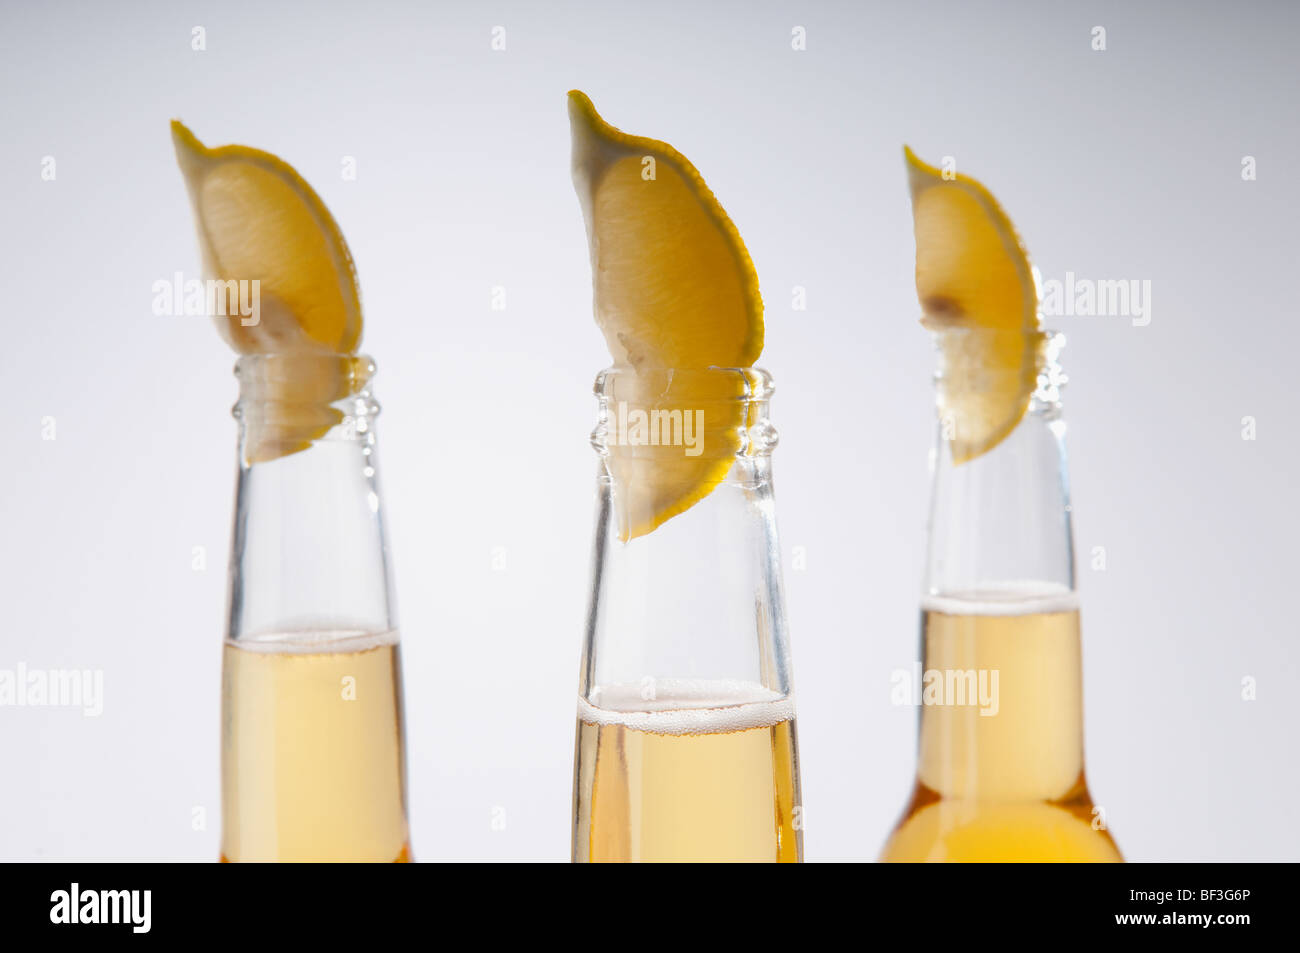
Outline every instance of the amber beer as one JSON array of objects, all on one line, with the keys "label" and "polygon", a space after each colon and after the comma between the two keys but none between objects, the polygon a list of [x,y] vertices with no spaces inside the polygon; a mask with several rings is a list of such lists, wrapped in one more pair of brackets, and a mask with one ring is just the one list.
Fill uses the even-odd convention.
[{"label": "amber beer", "polygon": [[1122,859],[1106,827],[1104,814],[1092,804],[1084,774],[1080,626],[1077,597],[1072,591],[1044,591],[987,595],[976,598],[929,597],[922,604],[922,647],[926,672],[996,672],[997,706],[955,703],[947,697],[921,707],[917,780],[913,797],[881,857],[887,861],[1118,861]]},{"label": "amber beer", "polygon": [[793,701],[759,686],[734,683],[658,684],[655,700],[645,700],[639,687],[620,687],[598,693],[599,706],[579,699],[573,861],[669,861],[794,862],[802,859],[802,839]]},{"label": "amber beer", "polygon": [[406,807],[399,647],[396,633],[294,633],[227,642],[224,648],[222,760],[223,784],[222,861],[405,861],[409,859]]}]

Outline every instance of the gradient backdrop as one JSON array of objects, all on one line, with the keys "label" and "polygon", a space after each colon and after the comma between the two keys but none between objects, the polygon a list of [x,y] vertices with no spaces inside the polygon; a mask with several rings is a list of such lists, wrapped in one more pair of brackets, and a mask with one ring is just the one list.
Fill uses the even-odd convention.
[{"label": "gradient backdrop", "polygon": [[[1280,3],[484,3],[5,3],[0,12],[0,260],[4,285],[0,493],[0,667],[102,668],[106,708],[97,720],[66,709],[0,708],[0,859],[215,859],[219,834],[219,667],[234,470],[233,359],[207,319],[152,315],[152,283],[200,268],[190,211],[166,123],[180,116],[209,144],[237,141],[272,150],[300,169],[337,216],[356,257],[368,311],[364,348],[377,359],[381,458],[404,642],[413,845],[418,859],[568,859],[576,678],[587,585],[594,483],[592,377],[609,360],[592,320],[587,245],[569,177],[565,90],[581,86],[614,125],[670,141],[696,162],[737,224],[757,266],[767,302],[765,365],[778,381],[776,478],[794,652],[809,860],[874,859],[913,780],[916,710],[890,705],[890,673],[915,659],[932,419],[930,342],[918,326],[902,143],[984,179],[1014,218],[1043,276],[1150,280],[1150,324],[1123,317],[1057,317],[1070,342],[1063,357],[1084,621],[1088,775],[1119,843],[1131,860],[1300,859],[1296,824],[1297,556],[1296,303],[1285,284],[1299,257],[1297,6]],[[1090,569],[1093,547],[1105,547],[1106,570]],[[1257,700],[1242,700],[1244,677],[1257,679]],[[506,309],[492,310],[492,288],[506,288]]]}]

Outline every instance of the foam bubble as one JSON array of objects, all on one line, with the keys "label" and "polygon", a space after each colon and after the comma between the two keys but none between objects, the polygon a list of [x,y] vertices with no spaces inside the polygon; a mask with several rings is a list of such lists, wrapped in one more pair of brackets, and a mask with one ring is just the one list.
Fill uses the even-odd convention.
[{"label": "foam bubble", "polygon": [[755,683],[741,681],[665,679],[655,682],[655,699],[644,699],[641,684],[615,684],[594,689],[591,700],[579,697],[579,719],[589,724],[622,726],[649,733],[673,735],[724,733],[771,726],[794,718],[794,699]]},{"label": "foam bubble", "polygon": [[955,591],[923,595],[921,605],[923,610],[951,615],[1015,616],[1037,614],[1070,612],[1079,610],[1079,600],[1077,592],[1064,585],[1042,581],[1011,581],[988,585],[972,591]]},{"label": "foam bubble", "polygon": [[396,630],[381,632],[368,632],[360,630],[297,630],[293,631],[250,634],[234,640],[227,639],[226,644],[239,649],[252,652],[294,654],[354,653],[399,644],[399,636]]}]

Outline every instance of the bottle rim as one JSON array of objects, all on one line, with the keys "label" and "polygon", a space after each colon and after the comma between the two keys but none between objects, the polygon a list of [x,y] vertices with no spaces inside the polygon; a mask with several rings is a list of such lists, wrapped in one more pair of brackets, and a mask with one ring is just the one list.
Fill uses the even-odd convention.
[{"label": "bottle rim", "polygon": [[596,397],[603,400],[613,399],[622,394],[636,393],[646,398],[667,397],[675,391],[688,400],[703,399],[710,403],[751,403],[769,401],[777,387],[770,372],[760,367],[735,367],[713,366],[702,368],[678,368],[666,367],[640,368],[625,364],[614,364],[597,373],[593,389]]},{"label": "bottle rim", "polygon": [[1041,327],[1033,331],[1027,331],[1021,328],[991,328],[941,324],[930,320],[923,316],[921,322],[926,331],[930,333],[932,341],[936,347],[942,346],[942,342],[949,340],[969,339],[978,340],[994,340],[1004,337],[1020,337],[1038,341],[1043,347],[1053,347],[1058,351],[1066,345],[1066,335],[1061,331],[1056,329]]},{"label": "bottle rim", "polygon": [[233,375],[242,382],[260,380],[274,382],[283,382],[295,379],[305,373],[334,371],[355,380],[368,381],[378,369],[373,358],[365,354],[356,354],[307,351],[247,354],[239,355],[233,367]]}]

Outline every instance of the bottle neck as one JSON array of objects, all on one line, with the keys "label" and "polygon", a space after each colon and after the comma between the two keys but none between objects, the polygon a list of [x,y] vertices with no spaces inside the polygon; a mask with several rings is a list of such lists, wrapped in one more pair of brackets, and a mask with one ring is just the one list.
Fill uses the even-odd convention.
[{"label": "bottle neck", "polygon": [[1084,790],[1080,629],[1073,556],[1071,505],[1059,390],[1065,379],[1054,359],[1062,341],[1049,337],[1048,360],[1024,416],[1009,434],[985,453],[956,464],[940,419],[933,458],[933,491],[921,622],[923,654],[918,779],[921,785],[943,798],[962,800],[1063,801]]},{"label": "bottle neck", "polygon": [[[249,368],[245,357],[237,370],[242,386],[234,416],[240,421],[239,462],[231,555],[227,639],[284,637],[341,639],[362,634],[390,632],[396,625],[378,473],[375,418],[379,411],[368,382],[374,366],[367,359],[347,358],[334,370],[325,358],[305,377],[282,373],[285,368]],[[346,369],[363,360],[368,370],[362,378]]]},{"label": "bottle neck", "polygon": [[964,463],[954,464],[939,424],[934,457],[925,589],[931,595],[995,596],[1002,592],[1013,595],[1037,588],[1073,590],[1075,585],[1070,495],[1064,441],[1065,425],[1058,415],[1047,416],[1031,410],[1010,435],[988,453]]},{"label": "bottle neck", "polygon": [[[784,603],[771,481],[771,455],[778,438],[767,416],[772,380],[755,369],[647,372],[610,369],[597,382],[600,415],[592,440],[600,457],[592,590],[580,693],[589,705],[650,711],[668,707],[707,708],[784,698],[791,691]],[[668,440],[677,417],[700,420],[695,454],[689,441]]]},{"label": "bottle neck", "polygon": [[[930,595],[997,599],[1003,593],[1014,599],[1029,593],[1048,594],[1075,588],[1070,491],[1060,391],[1066,380],[1055,359],[1064,342],[1060,334],[1047,337],[1046,362],[1025,413],[1008,435],[986,451],[961,463],[955,460],[947,416],[940,410],[932,459],[932,493],[924,590]],[[980,395],[957,395],[957,399],[978,401]]]}]

